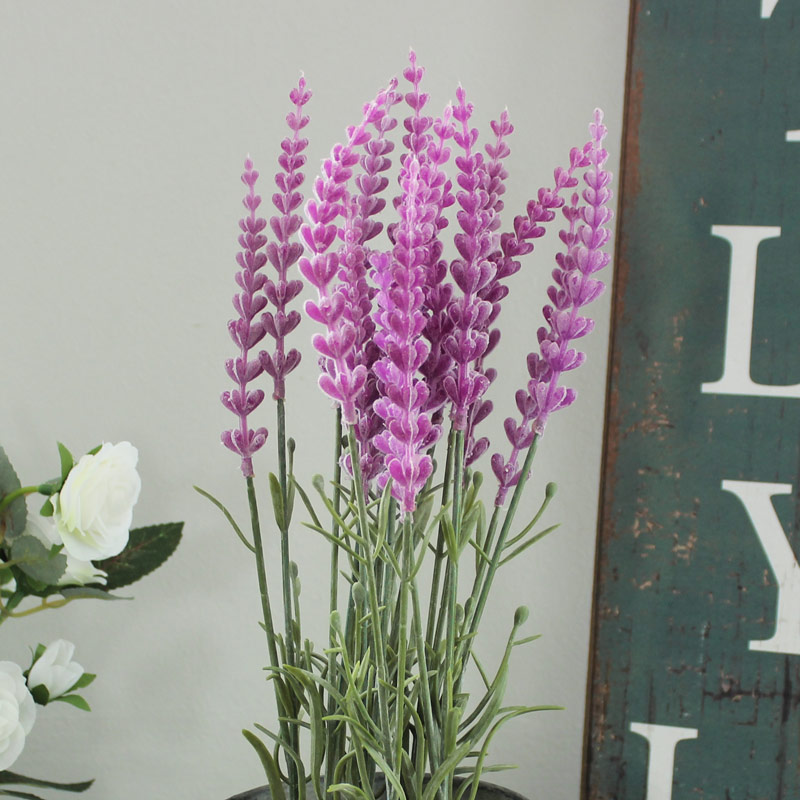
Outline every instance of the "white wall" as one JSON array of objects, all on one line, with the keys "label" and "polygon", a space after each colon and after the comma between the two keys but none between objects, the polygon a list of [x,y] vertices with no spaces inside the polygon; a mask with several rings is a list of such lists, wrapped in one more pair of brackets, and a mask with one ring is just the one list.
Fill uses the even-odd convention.
[{"label": "white wall", "polygon": [[[628,0],[512,0],[404,3],[241,0],[0,0],[0,263],[3,343],[0,439],[25,483],[45,479],[57,471],[56,439],[81,453],[103,440],[129,439],[139,447],[143,488],[135,523],[185,519],[185,542],[167,566],[134,587],[135,602],[83,602],[2,626],[0,657],[25,662],[29,646],[61,636],[77,642],[79,660],[100,678],[86,693],[95,710],[89,715],[58,705],[43,709],[15,770],[59,780],[97,779],[86,800],[219,799],[264,781],[260,768],[239,729],[270,718],[254,571],[250,559],[216,511],[192,491],[193,482],[213,491],[244,518],[245,496],[236,458],[219,444],[219,431],[233,422],[217,399],[229,383],[221,364],[233,352],[225,328],[231,309],[242,159],[249,151],[262,171],[261,191],[268,196],[290,88],[303,69],[311,89],[310,173],[379,87],[404,68],[410,44],[426,69],[432,109],[443,106],[463,82],[482,128],[507,105],[514,125],[507,206],[509,223],[575,144],[582,144],[595,105],[606,109],[612,170],[618,170]],[[532,608],[529,630],[545,637],[518,654],[510,702],[561,703],[568,710],[519,720],[508,728],[493,758],[522,765],[500,779],[534,799],[574,800],[578,797],[610,297],[597,303],[598,328],[587,344],[588,364],[573,378],[581,396],[574,407],[555,416],[542,443],[527,509],[549,479],[561,484],[550,518],[565,524],[503,578],[482,639],[489,660],[521,602]],[[504,311],[501,377],[493,389],[497,410],[487,427],[502,443],[501,420],[513,410],[513,391],[525,381],[524,356],[533,347],[555,246],[554,231],[523,264]],[[306,353],[304,366],[289,382],[291,432],[300,440],[301,474],[327,470],[331,448],[327,401],[317,392],[308,324],[294,337]],[[302,567],[307,621],[325,602],[327,547],[298,529],[295,554]],[[272,465],[266,449],[255,467],[262,480]],[[265,403],[263,423],[274,429],[272,410]],[[310,627],[321,641],[324,613]]]}]

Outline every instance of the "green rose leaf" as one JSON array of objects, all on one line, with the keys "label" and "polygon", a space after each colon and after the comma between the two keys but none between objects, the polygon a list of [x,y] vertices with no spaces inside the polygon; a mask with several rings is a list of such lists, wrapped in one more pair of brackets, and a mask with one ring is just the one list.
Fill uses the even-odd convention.
[{"label": "green rose leaf", "polygon": [[[2,515],[0,522],[0,531],[5,527],[5,537],[9,539],[22,533],[25,528],[27,520],[27,508],[24,498],[20,497],[12,502]],[[16,490],[21,488],[21,483],[4,450],[0,446],[0,498]]]},{"label": "green rose leaf", "polygon": [[74,459],[70,451],[60,441],[57,444],[60,459],[61,473],[61,485],[65,481],[74,464]]},{"label": "green rose leaf", "polygon": [[69,587],[59,587],[58,592],[64,597],[70,599],[90,599],[113,600],[130,600],[131,598],[117,596],[112,594],[104,588],[85,586],[71,586]]},{"label": "green rose leaf", "polygon": [[64,554],[47,547],[34,536],[27,534],[14,538],[11,547],[11,556],[21,571],[35,582],[49,586],[56,586],[66,570],[67,560]]},{"label": "green rose leaf", "polygon": [[54,698],[52,702],[63,702],[73,706],[74,707],[84,711],[92,711],[87,701],[82,696],[75,694],[71,695],[64,695]]},{"label": "green rose leaf", "polygon": [[164,523],[131,530],[128,546],[119,555],[94,563],[108,574],[106,587],[110,590],[129,585],[148,574],[164,563],[176,549],[180,541],[184,522]]},{"label": "green rose leaf", "polygon": [[38,685],[37,686],[29,690],[36,704],[46,706],[50,699],[49,691],[45,685]]}]

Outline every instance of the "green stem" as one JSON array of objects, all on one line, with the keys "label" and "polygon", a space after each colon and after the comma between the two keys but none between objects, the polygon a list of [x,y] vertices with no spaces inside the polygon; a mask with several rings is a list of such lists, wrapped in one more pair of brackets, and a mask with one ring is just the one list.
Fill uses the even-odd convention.
[{"label": "green stem", "polygon": [[[516,511],[521,499],[536,452],[539,438],[536,434],[529,448],[509,505],[504,517],[503,524],[488,567],[475,604],[469,627],[465,625],[465,633],[467,637],[478,629],[496,571],[500,562],[504,548]],[[495,514],[497,514],[500,507],[496,507]],[[469,637],[466,641],[472,641]]]},{"label": "green stem", "polygon": [[[337,734],[337,722],[331,719],[326,725],[326,785],[333,785],[336,766],[341,757],[340,738]],[[336,514],[340,515],[341,501],[341,463],[342,442],[341,409],[337,406],[336,417],[334,456],[334,486],[333,503]],[[339,546],[332,541],[330,561],[329,620],[329,627],[331,617],[338,608],[339,558]],[[331,625],[329,629],[328,681],[335,686],[336,656],[334,652],[336,637],[336,633]],[[332,695],[328,697],[328,714],[333,714],[337,706]],[[331,524],[334,537],[338,534],[339,527],[334,517]]]},{"label": "green stem", "polygon": [[285,423],[285,401],[277,398],[277,426],[279,474],[279,480],[284,512],[280,535],[281,562],[285,634],[287,653],[287,663],[291,666],[296,666],[295,641],[292,610],[292,599],[289,542],[289,523],[288,492],[286,446]]},{"label": "green stem", "polygon": [[[442,563],[444,559],[444,540],[443,529],[440,522],[436,547],[431,585],[426,634],[426,640],[432,643],[435,630],[434,626],[439,605],[439,587]],[[451,426],[448,442],[443,482],[441,506],[445,507],[449,499],[450,480],[452,472],[454,431]]]},{"label": "green stem", "polygon": [[[452,515],[454,546],[456,552],[448,553],[446,576],[447,590],[446,604],[447,608],[446,648],[445,653],[446,674],[443,719],[448,720],[454,707],[454,694],[453,687],[459,680],[461,674],[454,674],[455,668],[456,610],[458,586],[458,549],[460,545],[463,511],[462,507],[463,483],[464,430],[456,430],[453,466],[453,500]],[[445,780],[443,787],[445,800],[452,798],[452,772]],[[446,760],[451,753],[442,752],[442,761]],[[446,745],[443,737],[443,749]]]},{"label": "green stem", "polygon": [[402,571],[401,575],[398,620],[397,667],[395,710],[396,714],[395,749],[395,758],[394,769],[398,775],[402,773],[402,759],[405,724],[405,681],[408,635],[408,606],[409,586],[413,557],[413,544],[412,515],[407,512],[403,514],[402,529]]},{"label": "green stem", "polygon": [[[463,661],[466,653],[470,650],[473,639],[468,636],[469,632],[473,630],[473,621],[475,617],[476,604],[488,569],[491,563],[480,557],[470,595],[465,610],[465,617],[462,632],[462,637],[459,653]],[[495,505],[483,546],[483,551],[488,555],[491,551],[495,534],[497,529],[502,508]]]},{"label": "green stem", "polygon": [[20,498],[39,491],[39,486],[34,486],[22,487],[18,489],[11,491],[0,500],[0,514],[2,514],[11,503]]},{"label": "green stem", "polygon": [[[276,401],[277,409],[277,441],[279,472],[279,482],[283,509],[282,522],[280,529],[280,543],[285,640],[287,665],[296,667],[296,655],[293,616],[293,599],[289,544],[289,522],[291,510],[289,509],[287,469],[285,417],[285,400],[279,397]],[[288,770],[290,797],[294,798],[298,789],[297,767],[292,760],[288,761]],[[290,745],[297,752],[299,744],[299,732],[295,723],[287,723]],[[295,719],[296,714],[294,709],[284,709]]]},{"label": "green stem", "polygon": [[364,488],[359,459],[359,451],[354,426],[350,425],[348,432],[348,446],[350,451],[353,476],[353,484],[356,495],[360,532],[366,543],[365,554],[367,561],[367,587],[372,631],[378,675],[378,699],[380,726],[383,733],[383,743],[384,755],[390,764],[392,759],[392,734],[389,720],[387,690],[388,682],[388,671],[382,631],[382,626],[375,575],[375,563],[371,545],[371,538],[369,530],[369,522],[364,493]]},{"label": "green stem", "polygon": [[[253,477],[249,475],[246,479],[253,537],[253,543],[262,609],[262,613],[271,666],[277,670],[281,666],[276,643],[276,637],[269,595],[264,553],[256,495]],[[287,742],[291,742],[288,725],[285,720],[291,710],[284,708],[278,685],[277,675],[274,680],[276,702],[279,720],[280,732]],[[290,783],[290,800],[296,800],[298,793],[296,778],[294,784]],[[296,775],[296,768],[292,767],[291,759],[288,759],[289,776]]]},{"label": "green stem", "polygon": [[426,642],[423,636],[419,595],[416,578],[412,578],[410,585],[410,591],[412,600],[413,622],[418,664],[420,675],[420,691],[423,713],[423,717],[427,733],[428,745],[428,755],[430,763],[431,774],[435,774],[440,762],[439,757],[441,746],[440,733],[435,721],[433,713],[430,689],[430,677],[428,671],[427,661]]}]

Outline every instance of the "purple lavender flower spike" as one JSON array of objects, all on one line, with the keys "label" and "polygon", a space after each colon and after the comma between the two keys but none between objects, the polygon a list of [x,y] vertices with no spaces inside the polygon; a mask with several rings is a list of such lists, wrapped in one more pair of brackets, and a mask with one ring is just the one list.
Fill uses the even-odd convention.
[{"label": "purple lavender flower spike", "polygon": [[[484,187],[488,195],[488,206],[493,214],[488,227],[495,232],[501,223],[499,215],[504,207],[502,196],[505,192],[505,183],[508,173],[502,162],[511,153],[506,138],[512,134],[514,129],[509,119],[508,111],[504,109],[498,121],[491,121],[491,127],[496,136],[495,144],[486,144],[485,149],[489,158],[486,162]],[[496,321],[501,309],[501,300],[508,294],[509,288],[500,282],[515,271],[499,268],[507,266],[502,256],[502,251],[497,249],[488,258],[495,266],[495,275],[478,294],[479,299],[490,303],[492,309],[484,328],[489,337],[485,352],[476,360],[475,371],[485,376],[490,384],[496,378],[496,370],[484,368],[485,357],[490,354],[500,340],[500,328],[489,328]],[[490,399],[481,399],[471,406],[466,432],[464,464],[469,467],[489,448],[489,439],[485,437],[475,440],[475,427],[490,414],[494,407]]]},{"label": "purple lavender flower spike", "polygon": [[345,212],[350,202],[347,184],[359,159],[354,149],[372,139],[368,126],[377,122],[385,115],[386,89],[374,101],[366,106],[361,123],[348,129],[348,142],[334,147],[329,158],[324,161],[322,173],[314,182],[314,196],[307,201],[305,207],[306,223],[301,226],[300,234],[308,254],[300,258],[299,267],[302,274],[318,291],[318,302],[308,301],[305,307],[307,313],[312,319],[326,327],[328,333],[314,335],[312,342],[324,360],[324,370],[319,379],[320,388],[330,397],[341,405],[344,422],[349,426],[356,422],[356,399],[366,384],[367,370],[363,365],[348,366],[348,358],[357,340],[357,331],[344,315],[346,299],[344,294],[333,289],[330,285],[339,272],[339,258],[337,252],[328,252],[337,237],[337,217]]},{"label": "purple lavender flower spike", "polygon": [[[519,424],[510,418],[505,421],[506,434],[513,448],[507,463],[498,452],[492,459],[492,467],[500,484],[495,503],[501,506],[509,489],[516,484],[520,476],[517,466],[518,454],[532,444],[534,435],[542,435],[550,414],[571,404],[576,397],[575,390],[558,385],[562,374],[578,367],[584,362],[585,355],[570,347],[572,341],[590,333],[594,326],[592,319],[579,315],[579,310],[597,298],[604,288],[603,283],[591,276],[609,263],[610,255],[602,250],[610,237],[610,230],[605,226],[614,214],[607,206],[612,196],[609,185],[612,175],[603,169],[608,154],[601,144],[607,132],[602,122],[602,112],[596,109],[593,122],[589,127],[592,139],[583,149],[581,158],[572,150],[570,161],[574,164],[585,162],[588,167],[584,175],[583,205],[577,193],[573,194],[570,204],[562,209],[569,228],[559,232],[567,250],[556,257],[558,268],[553,272],[554,284],[547,291],[551,304],[544,306],[543,315],[549,327],[538,329],[540,352],[528,355],[528,368],[531,379],[526,390],[517,391],[516,402],[523,419]],[[556,183],[566,185],[574,181],[570,172],[556,170]]]},{"label": "purple lavender flower spike", "polygon": [[281,170],[274,177],[279,192],[272,196],[273,205],[281,214],[270,217],[270,226],[277,240],[266,245],[266,256],[277,272],[277,280],[266,279],[263,292],[275,310],[265,312],[262,318],[263,329],[275,340],[275,351],[271,354],[261,350],[259,357],[263,370],[273,378],[273,399],[285,399],[285,378],[300,363],[300,352],[293,348],[287,352],[285,346],[285,337],[297,327],[301,318],[297,310],[287,311],[287,304],[297,297],[302,290],[302,281],[288,279],[288,269],[296,263],[302,254],[302,244],[290,241],[300,228],[302,220],[299,214],[293,213],[302,205],[303,197],[299,190],[304,180],[304,175],[300,170],[307,159],[302,153],[309,142],[300,136],[300,131],[308,124],[309,118],[303,114],[303,108],[312,95],[306,88],[305,79],[301,77],[296,88],[291,91],[289,97],[296,108],[286,117],[292,135],[281,142],[281,153],[278,159]]},{"label": "purple lavender flower spike", "polygon": [[[372,318],[372,302],[377,289],[369,284],[367,278],[370,250],[366,243],[382,232],[383,224],[372,218],[384,209],[386,202],[380,195],[389,184],[389,179],[383,175],[391,166],[391,155],[395,144],[385,137],[398,125],[388,112],[402,97],[396,92],[397,81],[393,80],[388,87],[384,105],[387,113],[375,121],[375,136],[364,144],[360,162],[363,172],[356,176],[355,182],[358,192],[351,200],[344,215],[344,223],[338,234],[343,243],[339,250],[340,269],[338,275],[342,282],[335,288],[345,296],[344,318],[356,329],[356,340],[347,361],[350,370],[360,365],[366,369],[367,377],[363,391],[356,397],[356,439],[359,446],[361,473],[366,487],[383,468],[383,456],[374,446],[374,438],[383,428],[383,420],[371,411],[379,395],[376,376],[372,367],[382,354],[374,341],[375,324]],[[353,472],[350,453],[345,453],[343,465],[352,476]]]},{"label": "purple lavender flower spike", "polygon": [[386,471],[378,476],[378,485],[383,487],[391,476],[393,495],[399,502],[404,513],[412,512],[416,506],[416,496],[432,472],[432,459],[422,451],[427,443],[437,438],[437,433],[424,409],[428,394],[426,383],[414,376],[428,355],[429,345],[421,335],[425,325],[423,314],[426,248],[433,234],[436,206],[427,202],[429,193],[415,156],[408,156],[403,167],[402,183],[404,202],[400,209],[401,222],[396,229],[396,243],[391,254],[378,252],[371,258],[379,291],[376,297],[378,309],[374,316],[377,326],[375,340],[385,355],[374,367],[384,394],[374,405],[375,412],[384,419],[386,427],[374,440],[377,448],[385,454]]},{"label": "purple lavender flower spike", "polygon": [[461,209],[456,216],[463,232],[455,235],[455,244],[460,256],[451,263],[451,276],[463,294],[448,309],[455,331],[445,340],[444,347],[455,363],[455,374],[445,377],[443,385],[453,405],[452,415],[453,425],[456,430],[464,430],[467,426],[469,408],[482,397],[489,384],[487,377],[475,371],[471,364],[484,354],[488,346],[488,336],[484,328],[491,311],[491,304],[479,298],[479,293],[494,277],[496,268],[488,257],[497,247],[497,237],[492,231],[493,216],[485,187],[485,166],[482,154],[473,150],[479,133],[468,125],[473,109],[472,104],[467,104],[464,89],[459,86],[456,96],[458,103],[453,112],[455,119],[461,123],[461,130],[454,133],[454,138],[465,154],[455,159],[459,172],[457,180],[462,190],[456,196]]},{"label": "purple lavender flower spike", "polygon": [[[417,64],[416,55],[412,49],[409,56],[410,66],[405,69],[403,75],[411,85],[411,90],[404,96],[413,113],[403,121],[408,134],[402,140],[408,151],[404,158],[415,157],[425,177],[424,181],[428,195],[427,202],[436,208],[433,237],[426,246],[427,250],[425,265],[424,306],[427,312],[427,320],[423,335],[430,343],[430,353],[420,369],[429,391],[425,410],[431,413],[434,430],[438,431],[447,397],[442,384],[451,369],[453,361],[443,348],[443,342],[454,329],[447,312],[452,300],[453,285],[445,281],[447,274],[447,262],[441,258],[444,247],[438,235],[449,223],[444,211],[456,201],[452,193],[452,184],[443,170],[452,153],[446,142],[453,136],[455,128],[452,122],[452,107],[448,106],[437,120],[422,113],[430,97],[419,88],[425,70]],[[398,208],[402,198],[396,198],[395,204]]]},{"label": "purple lavender flower spike", "polygon": [[265,335],[263,324],[255,317],[266,305],[267,300],[260,292],[267,278],[259,271],[267,261],[267,257],[262,251],[267,239],[262,232],[266,226],[266,220],[255,215],[262,199],[254,192],[258,174],[248,156],[241,179],[249,187],[243,203],[250,213],[238,223],[242,231],[239,237],[241,252],[237,253],[236,260],[241,269],[236,275],[236,281],[242,291],[234,295],[233,302],[239,318],[228,323],[230,335],[239,348],[239,356],[226,362],[226,371],[237,387],[222,394],[221,399],[224,406],[238,417],[239,427],[223,432],[221,439],[226,447],[241,456],[241,468],[245,477],[253,477],[252,455],[263,446],[268,434],[267,428],[249,429],[247,416],[263,401],[264,393],[261,389],[248,390],[246,386],[262,372],[260,360],[249,360],[249,352]]}]

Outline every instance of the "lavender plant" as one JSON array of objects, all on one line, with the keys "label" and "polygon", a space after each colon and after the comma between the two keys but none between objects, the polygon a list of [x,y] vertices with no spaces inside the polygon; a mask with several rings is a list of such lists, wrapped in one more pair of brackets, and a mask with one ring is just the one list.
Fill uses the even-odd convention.
[{"label": "lavender plant", "polygon": [[[239,354],[226,365],[235,388],[221,398],[239,423],[222,441],[240,456],[250,507],[252,542],[214,497],[256,559],[271,680],[278,708],[278,730],[244,731],[261,758],[274,800],[305,798],[308,784],[317,796],[375,798],[380,774],[390,798],[474,800],[494,735],[510,719],[551,706],[502,706],[512,650],[536,637],[520,636],[528,611],[518,607],[497,672],[488,676],[476,653],[476,636],[491,588],[502,567],[556,527],[538,528],[556,488],[549,483],[541,507],[529,523],[515,527],[516,514],[548,417],[576,400],[563,379],[585,359],[573,344],[594,327],[584,310],[604,288],[594,274],[607,265],[611,195],[602,112],[595,111],[586,145],[570,150],[568,162],[506,230],[501,217],[512,123],[506,110],[491,125],[494,138],[481,149],[464,88],[436,119],[425,112],[430,97],[421,89],[424,72],[413,53],[403,74],[409,88],[402,96],[395,80],[377,95],[324,162],[300,217],[305,111],[310,95],[303,80],[291,94],[290,135],[283,142],[274,203],[280,213],[268,222],[258,216],[257,174],[248,158],[242,178],[247,187],[234,306],[239,317],[228,326]],[[529,381],[515,396],[519,418],[504,421],[509,452],[490,457],[496,487],[489,521],[480,492],[484,477],[474,466],[491,444],[474,429],[493,409],[485,395],[497,372],[489,363],[502,337],[497,322],[510,279],[559,211],[563,217],[562,242],[535,350],[527,357]],[[294,441],[285,437],[285,377],[300,361],[296,350],[286,350],[285,337],[297,327],[299,315],[284,308],[301,290],[300,280],[287,272],[295,264],[317,295],[305,303],[305,314],[320,327],[311,340],[319,356],[319,388],[336,404],[331,482],[314,477],[315,502],[293,476]],[[265,392],[248,386],[264,371],[273,378],[278,421],[277,474],[268,474],[274,518],[280,537],[284,626],[279,632],[272,615],[251,457],[266,442],[267,430],[249,423]],[[331,543],[329,639],[320,650],[301,635],[298,572],[290,557],[290,529],[297,497],[309,516],[302,525]],[[393,149],[394,112],[402,97],[406,104],[394,220],[385,227],[388,243],[377,246]],[[467,668],[474,668],[483,680],[483,693],[473,698],[463,689]],[[455,204],[454,252],[448,257],[444,234]],[[250,353],[267,332],[276,340],[275,353]],[[273,282],[259,272],[268,259],[279,273]],[[430,583],[422,587],[421,567],[431,557]],[[445,169],[454,151],[455,185]]]}]

